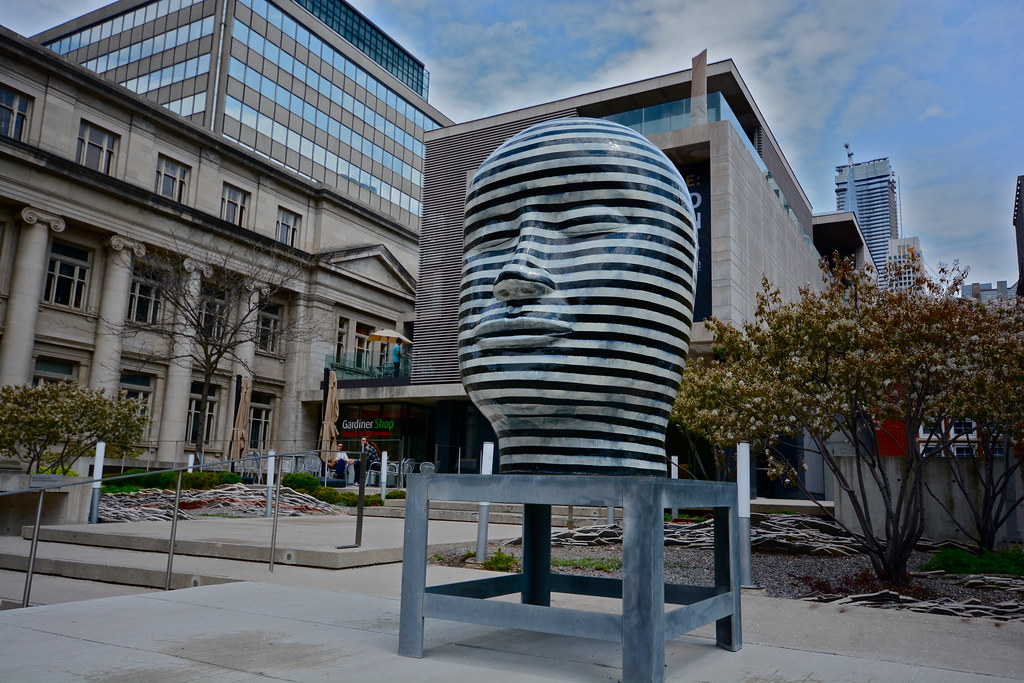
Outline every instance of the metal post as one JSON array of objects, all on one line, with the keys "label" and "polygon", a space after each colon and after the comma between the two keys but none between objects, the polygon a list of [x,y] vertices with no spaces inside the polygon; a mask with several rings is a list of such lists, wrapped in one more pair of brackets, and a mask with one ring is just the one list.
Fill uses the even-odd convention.
[{"label": "metal post", "polygon": [[176,538],[176,531],[180,498],[182,476],[182,472],[179,470],[176,483],[175,500],[172,515],[172,519],[171,532],[169,541],[168,560],[165,578],[165,591],[169,591],[171,584],[172,570]]},{"label": "metal post", "polygon": [[275,461],[275,450],[269,450],[267,459],[266,480],[266,498],[265,517],[270,517],[272,514],[272,488],[274,483]]},{"label": "metal post", "polygon": [[737,507],[738,521],[739,555],[740,561],[739,566],[740,582],[742,586],[752,586],[751,530],[750,525],[750,443],[743,442],[737,445],[736,453],[737,463],[737,488],[738,502]]},{"label": "metal post", "polygon": [[279,514],[281,481],[283,478],[283,472],[277,475],[275,490],[275,495],[270,552],[269,571],[273,573],[274,567],[274,561],[276,550],[276,542]]},{"label": "metal post", "polygon": [[356,527],[355,546],[359,548],[361,541],[363,522],[365,493],[365,485],[367,474],[367,467],[368,465],[366,451],[360,452],[360,475],[358,484],[357,513]]},{"label": "metal post", "polygon": [[651,477],[625,488],[623,498],[624,521],[623,526],[622,634],[622,682],[660,682],[664,681],[665,639],[664,535],[662,498],[660,482]]},{"label": "metal post", "polygon": [[[672,455],[670,459],[670,466],[669,479],[679,479],[679,455]],[[679,508],[673,507],[671,510],[671,516],[673,520],[679,517]]]},{"label": "metal post", "polygon": [[36,519],[31,543],[29,561],[26,575],[26,579],[21,607],[28,607],[35,562],[40,529],[41,520],[44,504],[45,489],[40,489],[39,494]]},{"label": "metal post", "polygon": [[[490,502],[479,502],[476,562],[481,563],[487,559],[487,552],[489,517]],[[485,442],[482,449],[480,465],[480,475],[491,475],[493,471],[493,464],[494,442]]]},{"label": "metal post", "polygon": [[609,505],[607,508],[606,521],[607,525],[612,526],[616,525],[615,506]]},{"label": "metal post", "polygon": [[386,499],[387,487],[387,475],[388,453],[387,451],[382,451],[380,455],[381,459],[380,466],[380,493],[382,501]]},{"label": "metal post", "polygon": [[551,504],[524,504],[523,527],[523,579],[524,583],[520,601],[524,604],[550,606],[551,586]]},{"label": "metal post", "polygon": [[100,441],[96,445],[93,471],[92,498],[90,514],[90,523],[97,524],[104,464],[105,450],[105,442]]}]

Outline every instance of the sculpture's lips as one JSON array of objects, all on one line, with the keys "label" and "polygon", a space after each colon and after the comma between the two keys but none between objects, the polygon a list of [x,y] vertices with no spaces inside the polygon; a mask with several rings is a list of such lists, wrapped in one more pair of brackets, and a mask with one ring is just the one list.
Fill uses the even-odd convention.
[{"label": "sculpture's lips", "polygon": [[568,334],[571,330],[571,325],[565,321],[554,319],[523,316],[514,318],[504,318],[487,322],[480,325],[474,331],[474,341],[483,348],[530,346],[548,343],[556,337]]}]

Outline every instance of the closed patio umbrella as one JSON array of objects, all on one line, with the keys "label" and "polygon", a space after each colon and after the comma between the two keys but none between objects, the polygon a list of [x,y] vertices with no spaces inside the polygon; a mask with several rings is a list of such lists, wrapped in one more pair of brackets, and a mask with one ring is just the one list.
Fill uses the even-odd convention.
[{"label": "closed patio umbrella", "polygon": [[329,371],[325,395],[324,416],[319,439],[320,459],[325,462],[329,461],[328,452],[333,451],[338,434],[336,422],[339,416],[339,412],[337,392],[337,380],[335,371]]},{"label": "closed patio umbrella", "polygon": [[235,418],[231,434],[231,442],[228,454],[229,459],[235,460],[244,457],[249,445],[249,417],[251,398],[251,378],[241,378],[239,395],[236,407]]}]

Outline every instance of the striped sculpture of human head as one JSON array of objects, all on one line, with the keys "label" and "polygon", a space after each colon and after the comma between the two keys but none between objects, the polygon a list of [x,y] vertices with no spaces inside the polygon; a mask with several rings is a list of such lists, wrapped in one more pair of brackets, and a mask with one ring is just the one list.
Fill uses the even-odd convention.
[{"label": "striped sculpture of human head", "polygon": [[463,382],[471,399],[492,424],[499,439],[501,473],[641,474],[665,475],[665,431],[688,351],[695,286],[696,241],[694,213],[686,184],[670,160],[643,136],[616,122],[574,117],[539,123],[510,138],[489,156],[470,181],[466,202],[465,255],[460,294],[459,357]]}]

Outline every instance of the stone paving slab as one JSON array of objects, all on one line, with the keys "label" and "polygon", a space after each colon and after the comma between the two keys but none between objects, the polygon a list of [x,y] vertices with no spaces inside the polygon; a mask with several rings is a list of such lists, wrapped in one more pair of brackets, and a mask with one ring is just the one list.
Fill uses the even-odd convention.
[{"label": "stone paving slab", "polygon": [[[0,612],[1,663],[6,681],[240,681],[258,678],[283,681],[367,680],[372,681],[617,681],[622,650],[616,644],[428,619],[424,659],[415,660],[396,655],[399,600],[316,588],[245,582]],[[952,618],[937,626],[916,614],[911,621],[893,619],[894,613],[863,608],[838,615],[795,601],[744,598],[750,616],[744,648],[736,654],[715,647],[710,626],[668,643],[666,654],[666,680],[679,683],[695,681],[917,681],[933,683],[1016,681],[1024,671],[1007,669],[1006,653],[1013,651],[1017,668],[1024,629],[979,631]],[[922,637],[937,638],[930,648],[922,648]],[[452,569],[432,578],[450,581]],[[893,641],[890,647],[878,648],[882,639]]]}]

